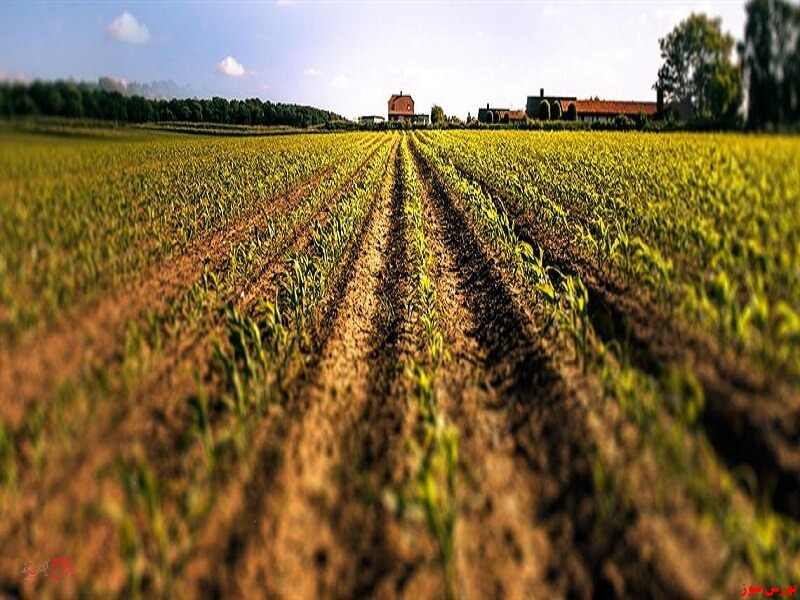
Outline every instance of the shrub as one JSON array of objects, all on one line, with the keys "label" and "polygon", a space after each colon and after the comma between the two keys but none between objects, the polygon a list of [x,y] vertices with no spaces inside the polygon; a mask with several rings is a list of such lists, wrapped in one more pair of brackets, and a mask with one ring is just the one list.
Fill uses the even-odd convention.
[{"label": "shrub", "polygon": [[556,121],[561,120],[563,114],[560,102],[556,101],[551,105],[551,120]]},{"label": "shrub", "polygon": [[636,128],[636,123],[632,119],[625,115],[619,115],[615,118],[614,123],[615,127],[621,130],[632,130]]},{"label": "shrub", "polygon": [[577,121],[578,117],[577,108],[575,102],[569,104],[567,109],[566,116],[566,120],[571,121]]},{"label": "shrub", "polygon": [[543,121],[550,121],[550,103],[546,100],[541,100],[539,107],[539,119]]}]

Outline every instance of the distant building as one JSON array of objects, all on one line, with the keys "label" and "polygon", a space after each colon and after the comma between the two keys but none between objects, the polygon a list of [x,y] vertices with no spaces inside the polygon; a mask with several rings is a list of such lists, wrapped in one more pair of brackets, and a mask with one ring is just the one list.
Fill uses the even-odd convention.
[{"label": "distant building", "polygon": [[580,100],[575,102],[577,111],[578,119],[582,121],[595,122],[608,122],[612,121],[619,116],[626,116],[632,119],[636,119],[640,114],[651,118],[655,116],[659,113],[658,102],[652,102],[620,101],[602,100]]},{"label": "distant building", "polygon": [[651,118],[663,114],[663,95],[659,89],[656,102],[621,101],[593,99],[579,100],[575,97],[567,96],[546,96],[542,87],[539,96],[527,96],[526,113],[530,118],[538,119],[540,106],[543,101],[548,101],[552,115],[556,104],[560,107],[562,118],[567,118],[573,104],[579,120],[590,122],[609,122],[621,115],[634,119],[640,115],[644,115]]},{"label": "distant building", "polygon": [[398,94],[392,94],[388,102],[388,119],[390,122],[397,121],[402,121],[418,125],[427,125],[430,120],[429,115],[425,114],[415,114],[414,99],[409,95],[405,95],[402,91]]},{"label": "distant building", "polygon": [[359,117],[358,122],[363,125],[368,124],[376,124],[383,123],[387,120],[383,116],[375,115],[368,115]]},{"label": "distant building", "polygon": [[388,102],[388,121],[396,121],[405,120],[409,121],[413,120],[414,114],[414,99],[409,95],[404,95],[401,90],[400,94],[392,94]]},{"label": "distant building", "polygon": [[479,122],[491,124],[496,123],[506,123],[524,122],[526,118],[526,113],[522,110],[512,110],[508,108],[493,108],[487,103],[486,108],[479,108],[477,119]]},{"label": "distant building", "polygon": [[540,96],[528,96],[526,104],[526,115],[532,119],[538,119],[540,106],[541,102],[546,100],[549,103],[552,115],[554,105],[557,104],[561,107],[562,114],[566,115],[569,103],[577,101],[577,97],[565,96],[545,96],[544,88],[540,88]]},{"label": "distant building", "polygon": [[[484,123],[507,123],[524,122],[526,118],[539,119],[541,103],[546,101],[549,105],[551,118],[560,113],[562,119],[576,118],[582,121],[593,122],[613,122],[619,115],[635,119],[641,115],[650,118],[664,117],[663,91],[657,89],[657,102],[620,101],[593,99],[579,100],[574,96],[545,96],[544,88],[540,88],[540,96],[527,96],[526,111],[494,108],[489,105],[478,110],[477,121]],[[680,114],[681,107],[672,107]]]}]

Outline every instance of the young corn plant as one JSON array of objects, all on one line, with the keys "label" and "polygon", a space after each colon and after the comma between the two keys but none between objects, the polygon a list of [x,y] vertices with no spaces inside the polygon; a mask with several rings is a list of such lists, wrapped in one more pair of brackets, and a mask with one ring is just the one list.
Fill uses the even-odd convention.
[{"label": "young corn plant", "polygon": [[0,423],[0,486],[7,489],[13,489],[17,480],[17,468],[16,453],[13,438],[10,433],[2,423]]},{"label": "young corn plant", "polygon": [[104,512],[117,526],[122,557],[128,569],[128,593],[133,597],[139,597],[143,591],[142,586],[146,578],[148,582],[148,593],[159,590],[162,595],[169,596],[173,572],[169,528],[161,510],[161,500],[156,480],[150,467],[142,456],[137,455],[120,461],[116,464],[116,475],[124,490],[125,500],[123,505],[108,499],[103,506]]}]

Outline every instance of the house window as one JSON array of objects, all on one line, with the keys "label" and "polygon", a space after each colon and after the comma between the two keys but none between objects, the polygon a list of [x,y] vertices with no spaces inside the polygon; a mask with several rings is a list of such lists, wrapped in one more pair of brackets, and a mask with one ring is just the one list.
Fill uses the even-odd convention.
[{"label": "house window", "polygon": [[407,106],[407,110],[411,110],[411,106],[409,103]]},{"label": "house window", "polygon": [[392,106],[392,110],[395,110],[395,105],[393,102]]}]

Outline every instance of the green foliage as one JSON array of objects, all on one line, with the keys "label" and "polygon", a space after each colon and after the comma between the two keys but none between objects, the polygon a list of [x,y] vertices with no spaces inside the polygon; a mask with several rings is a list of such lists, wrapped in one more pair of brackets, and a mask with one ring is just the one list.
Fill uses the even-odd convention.
[{"label": "green foliage", "polygon": [[444,111],[441,106],[433,105],[431,108],[431,115],[430,113],[431,124],[436,125],[443,125],[446,121],[446,117]]},{"label": "green foliage", "polygon": [[786,0],[750,0],[746,5],[746,21],[743,41],[738,46],[744,83],[748,93],[748,122],[750,126],[759,128],[769,125],[780,125],[800,121],[800,7]]},{"label": "green foliage", "polygon": [[64,81],[49,82],[35,81],[28,85],[21,83],[11,84],[0,82],[0,116],[9,117],[37,115],[77,117],[135,123],[176,120],[198,123],[211,123],[249,125],[307,127],[343,119],[340,115],[314,107],[270,102],[254,98],[243,100],[228,100],[223,98],[155,100],[141,96],[151,92],[106,78],[100,78],[99,84]]},{"label": "green foliage", "polygon": [[[197,243],[218,229],[226,228],[312,176],[340,164],[351,167],[367,150],[358,134],[339,134],[321,137],[283,136],[272,138],[268,144],[256,139],[230,138],[201,139],[143,132],[115,134],[107,139],[36,136],[16,133],[0,136],[0,180],[10,183],[0,190],[0,232],[0,300],[6,309],[0,324],[0,340],[7,343],[43,321],[48,321],[87,294],[112,287]],[[229,262],[236,278],[247,277],[265,244],[263,239],[254,238],[230,248]],[[314,198],[318,203],[322,192],[331,193],[328,179]],[[330,183],[341,184],[348,173],[343,169]]]},{"label": "green foliage", "polygon": [[[792,274],[800,255],[796,233],[799,197],[791,191],[800,187],[800,149],[791,139],[680,134],[668,138],[634,134],[610,134],[597,137],[566,133],[567,140],[541,134],[522,136],[513,132],[497,132],[490,137],[471,132],[456,134],[429,132],[424,138],[435,144],[437,154],[455,171],[453,187],[467,198],[487,191],[526,210],[544,231],[569,239],[571,253],[590,259],[603,273],[619,277],[694,328],[760,363],[770,373],[797,378],[800,374],[800,346],[793,341],[787,308],[800,305],[800,286]],[[480,202],[489,219],[503,220],[493,214],[495,202]],[[455,177],[462,172],[481,185],[471,186]],[[774,310],[782,304],[783,317]]]},{"label": "green foliage", "polygon": [[732,64],[730,57],[733,49],[734,41],[731,35],[721,33],[721,19],[710,19],[704,14],[693,14],[678,25],[664,38],[660,40],[661,55],[664,62],[659,71],[656,86],[663,90],[667,102],[675,105],[681,110],[680,106],[687,106],[691,112],[690,116],[704,118],[717,118],[735,115],[741,102],[741,79],[739,70]]}]

